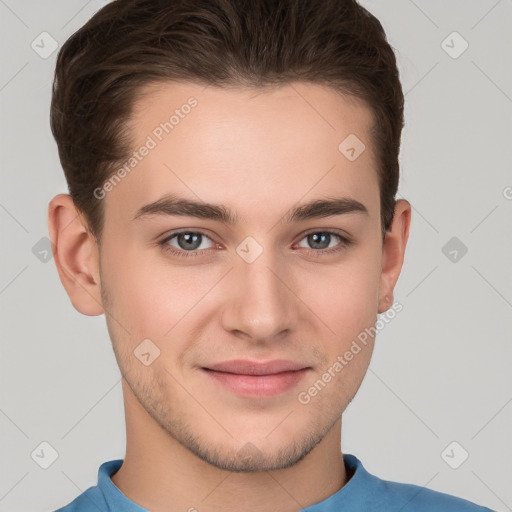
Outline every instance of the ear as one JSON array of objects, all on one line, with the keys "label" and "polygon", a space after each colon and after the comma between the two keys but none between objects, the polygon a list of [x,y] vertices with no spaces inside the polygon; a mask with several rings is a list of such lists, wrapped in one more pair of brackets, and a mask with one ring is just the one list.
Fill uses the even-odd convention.
[{"label": "ear", "polygon": [[379,303],[378,314],[382,313],[389,309],[394,301],[393,295],[395,286],[401,271],[407,242],[408,241],[411,215],[411,205],[406,199],[401,199],[396,202],[392,224],[386,234],[383,244],[381,280],[380,279]]},{"label": "ear", "polygon": [[104,313],[101,296],[101,284],[99,272],[99,250],[95,239],[88,229],[87,224],[82,214],[75,205],[70,195],[66,194],[59,194],[50,201],[48,208],[48,228],[54,252],[54,259],[60,279],[75,309],[85,315],[94,316]]}]

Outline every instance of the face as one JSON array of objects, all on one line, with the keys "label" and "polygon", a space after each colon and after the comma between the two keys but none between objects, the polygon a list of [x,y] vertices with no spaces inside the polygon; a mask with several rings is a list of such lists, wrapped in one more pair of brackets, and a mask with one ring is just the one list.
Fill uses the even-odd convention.
[{"label": "face", "polygon": [[[134,400],[171,436],[202,459],[218,467],[234,471],[272,470],[287,467],[304,458],[328,433],[358,390],[372,355],[373,339],[369,336],[363,344],[358,336],[377,321],[382,264],[382,245],[378,180],[369,134],[372,121],[370,110],[362,103],[319,85],[299,83],[266,90],[204,88],[198,85],[172,84],[153,86],[137,102],[130,123],[136,155],[105,193],[105,222],[100,251],[101,295],[116,358]],[[338,147],[352,133],[367,147],[356,159],[347,157]],[[165,197],[171,201],[147,207]]]}]

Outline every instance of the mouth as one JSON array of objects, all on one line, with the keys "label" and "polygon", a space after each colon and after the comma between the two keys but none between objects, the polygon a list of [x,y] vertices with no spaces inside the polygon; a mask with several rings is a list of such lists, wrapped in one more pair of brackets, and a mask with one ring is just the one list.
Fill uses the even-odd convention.
[{"label": "mouth", "polygon": [[269,397],[281,394],[293,388],[302,380],[310,368],[303,364],[285,360],[275,360],[262,363],[262,362],[242,360],[233,360],[211,365],[201,368],[204,374],[212,381],[220,385],[231,392],[241,396],[250,397]]}]

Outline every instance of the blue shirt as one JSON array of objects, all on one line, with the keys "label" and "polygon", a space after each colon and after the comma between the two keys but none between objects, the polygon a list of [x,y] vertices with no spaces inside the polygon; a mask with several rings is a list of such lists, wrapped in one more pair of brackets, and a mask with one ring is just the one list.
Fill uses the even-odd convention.
[{"label": "blue shirt", "polygon": [[[383,480],[367,472],[358,458],[350,454],[343,454],[345,464],[349,480],[340,490],[324,500],[306,508],[301,512],[375,512],[379,511],[404,512],[494,512],[489,509],[460,498],[416,485]],[[107,461],[101,465],[98,472],[98,484],[89,488],[66,506],[53,512],[149,512],[127,498],[114,484],[110,477],[121,467],[123,459]]]}]

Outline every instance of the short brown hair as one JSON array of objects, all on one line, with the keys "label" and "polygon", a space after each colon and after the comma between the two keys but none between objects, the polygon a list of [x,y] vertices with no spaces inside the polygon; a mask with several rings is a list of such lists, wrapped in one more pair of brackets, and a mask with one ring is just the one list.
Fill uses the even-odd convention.
[{"label": "short brown hair", "polygon": [[387,40],[381,23],[355,0],[115,0],[105,6],[67,40],[58,55],[53,86],[50,121],[71,196],[79,210],[84,214],[91,232],[99,243],[104,223],[104,204],[93,192],[112,176],[117,165],[130,153],[130,134],[126,127],[138,94],[145,85],[165,81],[184,81],[217,86],[263,87],[301,81],[327,85],[342,93],[364,100],[371,108],[374,120],[371,135],[377,161],[381,208],[381,223],[383,238],[392,223],[399,178],[399,148],[404,119],[404,99],[394,53]]}]

